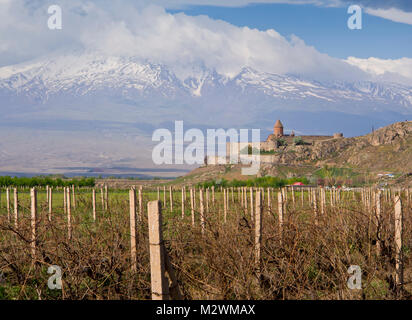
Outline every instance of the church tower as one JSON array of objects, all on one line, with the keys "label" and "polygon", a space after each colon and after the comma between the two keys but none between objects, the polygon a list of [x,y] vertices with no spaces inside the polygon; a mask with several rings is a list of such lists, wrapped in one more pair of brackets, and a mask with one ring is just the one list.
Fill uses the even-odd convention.
[{"label": "church tower", "polygon": [[284,130],[283,125],[280,120],[277,120],[274,126],[274,135],[277,137],[282,137],[284,135],[283,128]]}]

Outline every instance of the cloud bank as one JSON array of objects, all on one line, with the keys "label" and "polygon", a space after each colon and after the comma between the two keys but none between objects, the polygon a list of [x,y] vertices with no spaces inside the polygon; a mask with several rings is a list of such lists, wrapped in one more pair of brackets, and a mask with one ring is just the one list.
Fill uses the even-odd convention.
[{"label": "cloud bank", "polygon": [[[262,31],[245,27],[237,27],[226,22],[212,19],[206,16],[188,16],[182,13],[174,14],[169,13],[161,6],[148,4],[148,1],[108,0],[95,1],[65,0],[55,1],[63,9],[63,30],[52,31],[47,28],[47,9],[50,3],[44,0],[0,0],[0,66],[10,65],[57,52],[61,54],[75,50],[82,52],[96,52],[100,55],[115,56],[132,56],[142,60],[169,65],[181,78],[190,75],[194,68],[208,67],[228,76],[236,75],[245,65],[261,71],[282,74],[296,74],[320,80],[338,79],[343,80],[365,80],[375,73],[370,65],[377,61],[370,61],[367,68],[353,60],[345,61],[328,56],[305,44],[303,40],[295,36],[287,39],[273,29]],[[298,3],[303,1],[286,1]]]}]

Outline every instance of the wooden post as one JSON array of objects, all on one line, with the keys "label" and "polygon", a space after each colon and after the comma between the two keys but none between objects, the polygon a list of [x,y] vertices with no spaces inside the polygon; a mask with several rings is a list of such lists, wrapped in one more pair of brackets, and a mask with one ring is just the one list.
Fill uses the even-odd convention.
[{"label": "wooden post", "polygon": [[245,211],[247,214],[248,207],[247,192],[247,187],[244,187],[244,201]]},{"label": "wooden post", "polygon": [[293,205],[295,205],[295,193],[293,185],[291,188],[292,192],[292,195]]},{"label": "wooden post", "polygon": [[32,259],[35,260],[36,252],[36,227],[37,207],[37,193],[35,188],[32,188],[30,192],[31,200],[31,249]]},{"label": "wooden post", "polygon": [[108,200],[109,202],[108,197],[108,187],[109,186],[105,185],[105,211],[109,210],[108,209]]},{"label": "wooden post", "polygon": [[256,192],[255,217],[255,264],[258,276],[260,276],[261,270],[261,254],[262,232],[262,198],[261,193],[262,192],[258,191]]},{"label": "wooden post", "polygon": [[183,187],[181,190],[182,194],[181,195],[181,203],[182,201],[181,209],[181,213],[182,219],[184,219],[185,211],[185,194],[184,194],[185,192]]},{"label": "wooden post", "polygon": [[213,206],[215,203],[215,190],[213,185],[212,187],[212,200]]},{"label": "wooden post", "polygon": [[6,190],[6,198],[7,204],[6,202],[7,208],[8,222],[12,221],[11,220],[10,213],[10,191],[8,187]]},{"label": "wooden post", "polygon": [[63,187],[63,202],[64,214],[68,213],[67,212],[67,192],[66,187]]},{"label": "wooden post", "polygon": [[224,210],[224,223],[226,223],[227,219],[227,209],[226,194],[226,189],[223,189],[223,194]]},{"label": "wooden post", "polygon": [[239,187],[241,188],[241,206],[243,209],[244,205],[244,188],[243,187]]},{"label": "wooden post", "polygon": [[250,187],[250,209],[251,219],[253,222],[254,218],[254,214],[253,209],[254,205],[253,194],[253,187]]},{"label": "wooden post", "polygon": [[209,200],[210,202],[209,195],[209,188],[207,188],[206,191],[206,213],[210,212],[209,211]]},{"label": "wooden post", "polygon": [[318,222],[318,211],[317,204],[316,189],[314,189],[313,192],[313,208],[315,216],[315,224],[319,223]]},{"label": "wooden post", "polygon": [[92,194],[92,199],[93,215],[93,220],[96,221],[96,192],[94,188],[93,187]]},{"label": "wooden post", "polygon": [[228,187],[227,191],[227,195],[226,199],[227,203],[227,210],[229,213],[230,207],[230,200],[229,202],[230,194],[230,190]]},{"label": "wooden post", "polygon": [[283,222],[284,206],[284,202],[283,195],[281,191],[279,191],[278,194],[278,212],[279,228],[281,243],[282,245],[283,231]]},{"label": "wooden post", "polygon": [[52,188],[49,188],[48,191],[48,203],[49,207],[48,214],[48,220],[51,221],[52,219],[52,199],[53,201],[52,192]]},{"label": "wooden post", "polygon": [[381,191],[378,191],[376,194],[375,200],[376,204],[376,220],[377,232],[376,251],[377,256],[379,257],[381,253],[381,244],[380,240],[381,232],[380,234],[381,226]]},{"label": "wooden post", "polygon": [[18,193],[17,188],[14,188],[14,223],[16,230],[18,227]]},{"label": "wooden post", "polygon": [[161,205],[159,201],[150,201],[148,204],[148,214],[149,236],[150,255],[151,277],[152,300],[168,300],[170,299],[168,282],[165,276],[165,256],[162,231],[162,224]]},{"label": "wooden post", "polygon": [[70,188],[67,188],[67,197],[66,201],[67,205],[67,218],[68,236],[68,240],[71,240],[72,236],[72,232],[71,217],[71,205],[70,192]]},{"label": "wooden post", "polygon": [[76,209],[76,202],[75,191],[75,187],[76,186],[72,185],[72,191],[73,205],[73,209]]},{"label": "wooden post", "polygon": [[136,193],[134,188],[132,187],[129,191],[129,205],[130,227],[130,238],[131,244],[130,248],[131,252],[131,268],[132,272],[136,272],[137,270],[137,262],[136,249],[137,245],[136,224]]},{"label": "wooden post", "polygon": [[157,187],[157,199],[159,202],[160,198],[160,189],[161,188]]},{"label": "wooden post", "polygon": [[195,224],[194,206],[194,199],[193,188],[191,188],[190,191],[190,196],[191,210],[192,222],[192,226],[196,225]]},{"label": "wooden post", "polygon": [[142,186],[140,186],[139,189],[139,208],[138,217],[138,221],[142,221],[143,217],[144,213],[143,215],[143,207],[142,190]]},{"label": "wooden post", "polygon": [[170,201],[170,212],[173,212],[173,195],[172,188],[170,185],[169,189]]},{"label": "wooden post", "polygon": [[199,190],[200,208],[200,215],[201,231],[203,235],[205,231],[205,225],[204,208],[203,193],[203,189],[201,189]]},{"label": "wooden post", "polygon": [[163,202],[163,208],[167,208],[166,197],[166,186],[163,186],[163,199],[164,197]]},{"label": "wooden post", "polygon": [[326,196],[324,188],[321,189],[321,195],[320,193],[321,199],[321,215],[324,216],[325,212],[325,202]]},{"label": "wooden post", "polygon": [[102,186],[100,189],[101,193],[101,200],[102,210],[103,212],[105,207],[104,204],[104,194]]},{"label": "wooden post", "polygon": [[403,265],[402,242],[403,221],[402,210],[402,205],[400,196],[396,194],[395,199],[395,254],[396,268],[395,283],[397,291],[399,292],[403,284]]}]

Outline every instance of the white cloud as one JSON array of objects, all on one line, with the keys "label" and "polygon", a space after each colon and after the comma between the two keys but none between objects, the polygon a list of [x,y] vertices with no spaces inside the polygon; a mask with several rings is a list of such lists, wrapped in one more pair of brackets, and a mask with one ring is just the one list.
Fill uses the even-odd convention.
[{"label": "white cloud", "polygon": [[412,12],[407,12],[400,10],[396,8],[384,9],[380,9],[366,8],[366,13],[396,22],[401,23],[409,24],[412,25]]},{"label": "white cloud", "polygon": [[366,72],[370,74],[383,80],[393,81],[405,83],[412,84],[412,58],[390,59],[380,59],[372,57],[367,59],[362,59],[353,57],[349,57],[346,61],[350,64],[357,67]]},{"label": "white cloud", "polygon": [[282,4],[294,4],[298,5],[301,4],[313,4],[318,5],[325,4],[325,2],[336,3],[340,0],[153,0],[152,3],[158,4],[165,7],[170,8],[179,8],[187,6],[205,5],[214,6],[237,7],[244,6],[252,4],[263,4],[267,3]]},{"label": "white cloud", "polygon": [[207,66],[227,75],[235,75],[244,65],[263,71],[282,74],[289,73],[299,74],[319,79],[360,79],[366,77],[362,71],[340,60],[321,53],[294,35],[289,40],[273,30],[262,31],[245,27],[241,28],[222,21],[214,20],[206,16],[188,16],[182,13],[176,14],[167,13],[161,6],[146,5],[145,1],[140,2],[140,6],[128,1],[97,2],[74,0],[62,0],[57,2],[63,7],[63,31],[52,31],[47,29],[47,1],[36,1],[37,6],[29,8],[24,0],[15,0],[4,5],[2,1],[0,7],[3,19],[0,19],[0,32],[2,36],[0,50],[0,65],[6,65],[19,60],[34,58],[57,50],[68,51],[75,49],[90,51],[96,51],[100,54],[119,56],[132,56],[157,63],[163,63],[173,67],[177,72],[187,72],[194,66]]}]

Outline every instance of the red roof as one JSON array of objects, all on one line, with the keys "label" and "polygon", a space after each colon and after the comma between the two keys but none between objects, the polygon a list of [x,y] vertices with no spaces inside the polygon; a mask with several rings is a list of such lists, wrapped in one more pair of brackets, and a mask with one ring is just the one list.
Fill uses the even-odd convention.
[{"label": "red roof", "polygon": [[296,182],[292,185],[295,186],[302,186],[305,185],[301,182]]}]

